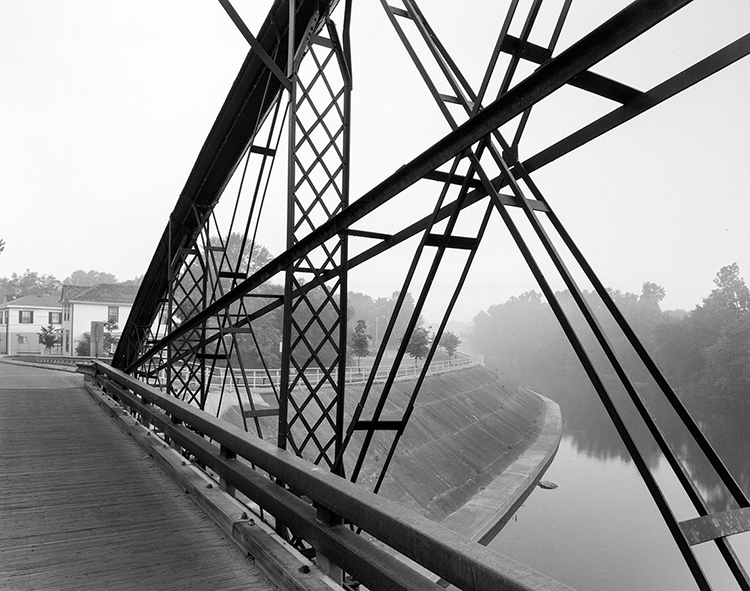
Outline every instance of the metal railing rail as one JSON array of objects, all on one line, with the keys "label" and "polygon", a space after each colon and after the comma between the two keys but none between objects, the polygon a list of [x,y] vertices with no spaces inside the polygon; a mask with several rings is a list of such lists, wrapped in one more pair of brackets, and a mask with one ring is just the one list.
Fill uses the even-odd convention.
[{"label": "metal railing rail", "polygon": [[93,357],[69,356],[53,355],[30,354],[22,356],[14,356],[15,359],[21,361],[31,363],[39,363],[57,365],[64,365],[75,366],[83,362],[94,359]]},{"label": "metal railing rail", "polygon": [[[280,387],[281,369],[244,369],[244,376],[243,370],[235,369],[231,371],[235,378],[247,384],[250,389]],[[431,362],[426,375],[434,375],[454,371],[483,364],[482,358],[477,358],[465,355],[460,355],[453,358]],[[345,377],[345,384],[357,384],[366,382],[373,368],[369,366],[361,367],[352,366],[346,368]],[[398,368],[396,379],[416,379],[423,367],[419,365],[405,364]],[[391,370],[391,366],[378,366],[373,382],[384,382]],[[306,377],[313,383],[318,383],[322,378],[323,372],[317,368],[305,370]],[[227,370],[220,367],[215,367],[212,377],[212,382],[220,384],[225,380]]]},{"label": "metal railing rail", "polygon": [[[144,424],[150,425],[175,444],[186,450],[218,475],[224,483],[240,491],[278,521],[311,544],[319,554],[340,567],[370,589],[438,590],[442,587],[363,536],[356,535],[343,521],[365,532],[458,588],[468,590],[562,590],[568,587],[498,554],[390,501],[231,425],[101,362],[93,360],[93,371],[96,382],[111,395],[140,415]],[[300,495],[312,499],[312,506],[276,482],[282,482]],[[237,461],[238,456],[269,475],[270,479],[246,463]]]}]

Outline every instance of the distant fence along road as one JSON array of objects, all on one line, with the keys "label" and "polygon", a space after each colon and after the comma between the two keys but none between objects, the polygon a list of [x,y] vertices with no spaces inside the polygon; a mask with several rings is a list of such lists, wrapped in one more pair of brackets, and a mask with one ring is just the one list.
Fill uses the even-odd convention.
[{"label": "distant fence along road", "polygon": [[[483,359],[460,354],[452,358],[431,362],[426,375],[434,375],[483,364]],[[245,369],[247,384],[250,388],[279,387],[281,371],[280,369]],[[346,368],[345,383],[350,384],[365,383],[372,372],[372,367],[361,367],[351,366]],[[396,380],[415,379],[422,370],[423,364],[414,364],[409,363],[400,365],[396,374]],[[385,382],[393,366],[380,366],[375,373],[374,382]],[[322,369],[308,369],[304,372],[312,383],[319,383],[324,377]],[[219,381],[223,382],[225,378],[230,379],[225,369],[216,367],[212,382]],[[242,372],[234,369],[233,374],[235,380],[242,382]]]},{"label": "distant fence along road", "polygon": [[[431,362],[426,375],[434,375],[479,365],[483,364],[483,358],[459,353],[452,358]],[[253,389],[261,388],[280,387],[281,369],[245,369],[245,377],[248,387]],[[373,370],[372,366],[359,367],[355,366],[346,367],[345,384],[360,384],[366,382]],[[72,366],[80,362],[94,359],[89,357],[35,356],[25,360],[46,364],[59,364]],[[422,362],[412,363],[407,362],[398,367],[395,380],[416,379],[424,366]],[[215,367],[210,385],[218,386],[226,380],[231,381],[233,377],[239,384],[243,383],[242,371],[237,369],[233,370],[232,375],[228,375],[228,371],[221,367]],[[374,382],[379,383],[385,382],[393,366],[380,366],[375,373]],[[319,369],[309,369],[304,372],[312,383],[319,383],[323,378],[323,372]],[[166,374],[162,371],[160,375],[160,383],[166,383]],[[107,358],[100,360],[107,362]]]}]

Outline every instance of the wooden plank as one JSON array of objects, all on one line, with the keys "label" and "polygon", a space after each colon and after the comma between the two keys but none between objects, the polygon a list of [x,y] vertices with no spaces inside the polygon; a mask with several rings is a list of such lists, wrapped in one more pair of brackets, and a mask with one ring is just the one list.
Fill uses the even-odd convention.
[{"label": "wooden plank", "polygon": [[121,407],[110,398],[101,394],[96,387],[87,384],[86,388],[94,398],[101,401],[101,405],[112,414],[152,457],[170,477],[175,482],[181,487],[242,550],[252,556],[257,567],[278,587],[286,591],[330,591],[338,588],[309,561],[298,553],[265,524],[234,498],[223,491],[204,473],[198,470],[168,446],[160,445],[158,439],[148,436],[148,430],[122,411]]},{"label": "wooden plank", "polygon": [[[110,423],[82,388],[81,375],[24,369],[35,389],[0,388],[0,484],[0,588],[73,590],[86,588],[125,590],[143,588],[174,590],[189,588],[226,590],[243,589],[269,591],[275,587],[151,460],[139,446]],[[0,363],[0,383],[12,383],[5,379],[7,365]]]}]

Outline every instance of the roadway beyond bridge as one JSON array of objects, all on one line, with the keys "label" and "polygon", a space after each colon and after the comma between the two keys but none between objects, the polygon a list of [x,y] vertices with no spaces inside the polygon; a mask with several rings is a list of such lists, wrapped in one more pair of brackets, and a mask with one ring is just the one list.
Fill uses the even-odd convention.
[{"label": "roadway beyond bridge", "polygon": [[0,518],[0,586],[3,590],[158,589],[267,590],[276,589],[174,482],[167,477],[141,448],[109,422],[83,387],[82,375],[0,363]]}]

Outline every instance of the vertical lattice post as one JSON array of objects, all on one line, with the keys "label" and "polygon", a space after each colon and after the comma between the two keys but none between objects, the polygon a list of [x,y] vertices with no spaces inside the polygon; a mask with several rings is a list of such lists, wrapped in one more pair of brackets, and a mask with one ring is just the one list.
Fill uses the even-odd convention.
[{"label": "vertical lattice post", "polygon": [[[331,469],[342,441],[344,409],[344,384],[346,353],[347,237],[339,234],[295,262],[286,272],[278,445],[292,450],[317,464],[325,464]],[[292,84],[290,103],[287,249],[292,247],[348,205],[350,81],[349,63],[332,21],[324,14],[325,24],[320,34],[311,34],[304,55],[293,56],[290,51],[290,69]],[[313,290],[300,290],[306,283],[322,277],[327,279]]]}]

